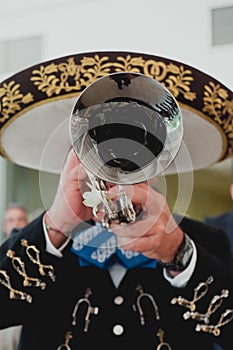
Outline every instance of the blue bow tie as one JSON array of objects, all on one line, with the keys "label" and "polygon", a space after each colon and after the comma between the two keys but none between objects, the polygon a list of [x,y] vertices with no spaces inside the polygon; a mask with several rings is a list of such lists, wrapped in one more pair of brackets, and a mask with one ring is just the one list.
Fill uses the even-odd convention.
[{"label": "blue bow tie", "polygon": [[107,269],[109,267],[115,262],[119,263],[127,269],[131,269],[136,267],[153,268],[157,267],[157,261],[153,259],[149,259],[142,254],[137,252],[127,250],[123,250],[118,244],[116,235],[109,230],[105,228],[98,224],[94,225],[84,230],[77,232],[74,236],[71,251],[77,255],[79,259],[80,266],[95,265],[103,269]]}]

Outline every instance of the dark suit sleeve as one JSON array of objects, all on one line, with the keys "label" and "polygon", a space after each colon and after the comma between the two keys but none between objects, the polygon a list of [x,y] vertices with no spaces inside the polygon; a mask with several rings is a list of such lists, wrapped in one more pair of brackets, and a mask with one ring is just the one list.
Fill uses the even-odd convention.
[{"label": "dark suit sleeve", "polygon": [[225,231],[220,228],[191,219],[183,218],[180,222],[181,227],[198,245],[203,247],[207,252],[221,261],[227,263],[232,269],[233,259],[229,238]]}]

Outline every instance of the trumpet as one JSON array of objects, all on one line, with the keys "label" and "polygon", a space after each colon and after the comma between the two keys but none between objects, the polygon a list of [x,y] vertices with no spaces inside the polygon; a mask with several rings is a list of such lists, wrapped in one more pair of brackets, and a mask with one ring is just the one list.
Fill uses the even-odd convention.
[{"label": "trumpet", "polygon": [[[88,174],[91,183],[90,186],[93,194],[95,192],[102,203],[105,214],[103,221],[104,226],[109,227],[112,221],[122,224],[134,222],[137,217],[133,205],[124,192],[124,185],[130,185],[146,181],[162,173],[174,159],[181,145],[183,134],[183,127],[181,111],[175,99],[169,91],[155,79],[138,73],[128,72],[121,72],[108,74],[98,79],[88,86],[80,95],[71,113],[69,126],[71,142],[75,152]],[[109,192],[107,186],[109,182],[117,185],[119,190],[114,199]],[[84,193],[84,198],[88,197],[88,193]],[[95,212],[99,210],[95,207]]]}]

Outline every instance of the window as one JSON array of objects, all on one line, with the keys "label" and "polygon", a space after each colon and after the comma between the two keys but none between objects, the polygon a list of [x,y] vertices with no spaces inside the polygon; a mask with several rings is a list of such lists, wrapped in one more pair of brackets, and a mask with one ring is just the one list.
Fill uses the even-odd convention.
[{"label": "window", "polygon": [[0,73],[5,73],[10,72],[14,73],[19,71],[30,66],[31,66],[39,61],[42,55],[42,37],[38,36],[37,37],[33,37],[4,41],[0,41],[0,53],[1,51],[0,60]]},{"label": "window", "polygon": [[212,10],[212,41],[213,45],[217,45],[228,44],[233,43],[233,5],[232,7],[228,7],[215,9]]}]

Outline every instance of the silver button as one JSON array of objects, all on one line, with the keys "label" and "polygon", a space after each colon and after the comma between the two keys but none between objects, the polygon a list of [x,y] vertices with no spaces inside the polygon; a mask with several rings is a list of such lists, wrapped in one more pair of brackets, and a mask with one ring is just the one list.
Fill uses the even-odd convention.
[{"label": "silver button", "polygon": [[113,329],[113,333],[118,336],[123,334],[124,330],[124,327],[122,325],[118,324],[114,326]]},{"label": "silver button", "polygon": [[124,298],[121,296],[119,295],[114,298],[114,302],[116,305],[120,305],[124,302]]}]

